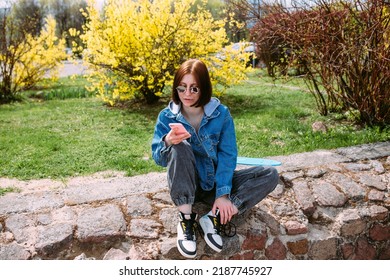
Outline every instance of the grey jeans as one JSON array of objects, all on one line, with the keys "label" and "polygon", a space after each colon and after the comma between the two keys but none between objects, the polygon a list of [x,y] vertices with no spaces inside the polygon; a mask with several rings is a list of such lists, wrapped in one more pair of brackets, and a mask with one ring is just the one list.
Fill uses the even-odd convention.
[{"label": "grey jeans", "polygon": [[[197,174],[194,155],[191,146],[188,142],[185,141],[177,145],[171,145],[168,149],[168,163],[167,168],[168,184],[173,203],[177,206],[185,204],[193,204],[199,201],[212,206],[215,200],[215,187],[210,191],[203,190],[200,186]],[[277,170],[273,167],[258,166],[234,171],[230,199],[237,208],[240,214],[241,214],[253,207],[275,189],[278,183],[279,177]]]}]

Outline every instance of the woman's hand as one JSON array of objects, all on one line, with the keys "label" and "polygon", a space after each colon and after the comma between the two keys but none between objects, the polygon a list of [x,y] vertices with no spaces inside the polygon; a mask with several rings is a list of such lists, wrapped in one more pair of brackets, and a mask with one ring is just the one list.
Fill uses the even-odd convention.
[{"label": "woman's hand", "polygon": [[218,207],[220,215],[220,220],[221,224],[225,224],[232,219],[233,215],[237,213],[236,207],[233,204],[226,195],[220,197],[216,199],[213,205],[212,212],[215,216],[215,212]]},{"label": "woman's hand", "polygon": [[178,132],[177,129],[178,131],[177,127],[175,127],[170,130],[170,131],[166,136],[164,140],[167,145],[168,146],[172,145],[176,145],[187,139],[191,137],[191,134],[188,132]]}]

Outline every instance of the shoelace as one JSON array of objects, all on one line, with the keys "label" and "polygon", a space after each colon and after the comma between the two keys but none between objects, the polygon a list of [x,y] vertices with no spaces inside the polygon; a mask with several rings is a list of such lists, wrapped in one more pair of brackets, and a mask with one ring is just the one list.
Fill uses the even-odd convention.
[{"label": "shoelace", "polygon": [[[221,232],[223,229],[223,234],[227,237],[232,237],[236,235],[236,225],[233,223],[229,221],[227,224],[221,225]],[[232,230],[234,230],[233,234],[232,231]]]},{"label": "shoelace", "polygon": [[184,225],[184,236],[185,240],[194,240],[195,232],[197,228],[199,232],[198,222],[194,220],[184,220],[180,222]]},{"label": "shoelace", "polygon": [[[236,235],[236,225],[233,223],[229,221],[227,224],[221,224],[220,222],[219,211],[217,210],[216,216],[212,216],[212,219],[215,231],[218,235],[221,235],[221,233],[225,236],[230,238]],[[204,233],[203,229],[200,227],[199,226],[198,231],[203,238]]]},{"label": "shoelace", "polygon": [[[229,221],[227,224],[221,224],[220,221],[219,213],[218,211],[216,217],[213,217],[213,222],[215,230],[218,235],[221,235],[221,233],[227,237],[232,237],[236,235],[236,225],[233,223]],[[233,229],[235,231],[232,233]]]}]

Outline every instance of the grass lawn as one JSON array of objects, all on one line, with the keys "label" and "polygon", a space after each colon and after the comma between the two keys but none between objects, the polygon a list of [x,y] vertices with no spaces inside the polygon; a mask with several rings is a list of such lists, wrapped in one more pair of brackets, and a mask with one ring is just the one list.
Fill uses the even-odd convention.
[{"label": "grass lawn", "polygon": [[[21,179],[46,178],[65,178],[69,176],[84,175],[100,171],[111,170],[125,171],[129,175],[142,174],[152,171],[163,171],[151,160],[150,145],[157,113],[166,105],[167,99],[154,106],[140,106],[126,109],[105,107],[99,99],[83,95],[79,79],[64,78],[56,85],[57,91],[48,84],[42,86],[40,96],[46,95],[46,99],[28,99],[24,102],[0,106],[0,177],[13,177]],[[344,117],[337,115],[324,117],[317,114],[313,97],[305,91],[305,86],[301,81],[297,80],[273,84],[272,79],[259,77],[257,72],[248,81],[232,88],[220,99],[224,104],[228,105],[235,121],[240,156],[262,157],[277,155],[283,155],[319,149],[328,149],[373,142],[390,140],[390,127],[381,131],[377,128],[360,128],[347,121]],[[328,133],[312,132],[311,123],[319,120],[324,121],[329,127]],[[76,99],[65,95],[71,87]],[[57,97],[51,99],[49,92]],[[29,92],[33,96],[37,96],[36,92]]]}]

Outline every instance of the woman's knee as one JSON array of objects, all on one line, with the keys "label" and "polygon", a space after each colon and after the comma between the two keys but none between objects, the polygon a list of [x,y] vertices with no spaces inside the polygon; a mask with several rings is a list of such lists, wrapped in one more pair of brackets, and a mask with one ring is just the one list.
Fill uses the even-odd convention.
[{"label": "woman's knee", "polygon": [[191,145],[186,141],[184,141],[178,144],[170,146],[170,151],[171,155],[176,155],[174,156],[183,155],[189,154],[192,155],[193,153]]},{"label": "woman's knee", "polygon": [[269,171],[270,185],[272,185],[272,192],[275,189],[279,182],[279,174],[276,168],[272,167],[269,167]]}]

